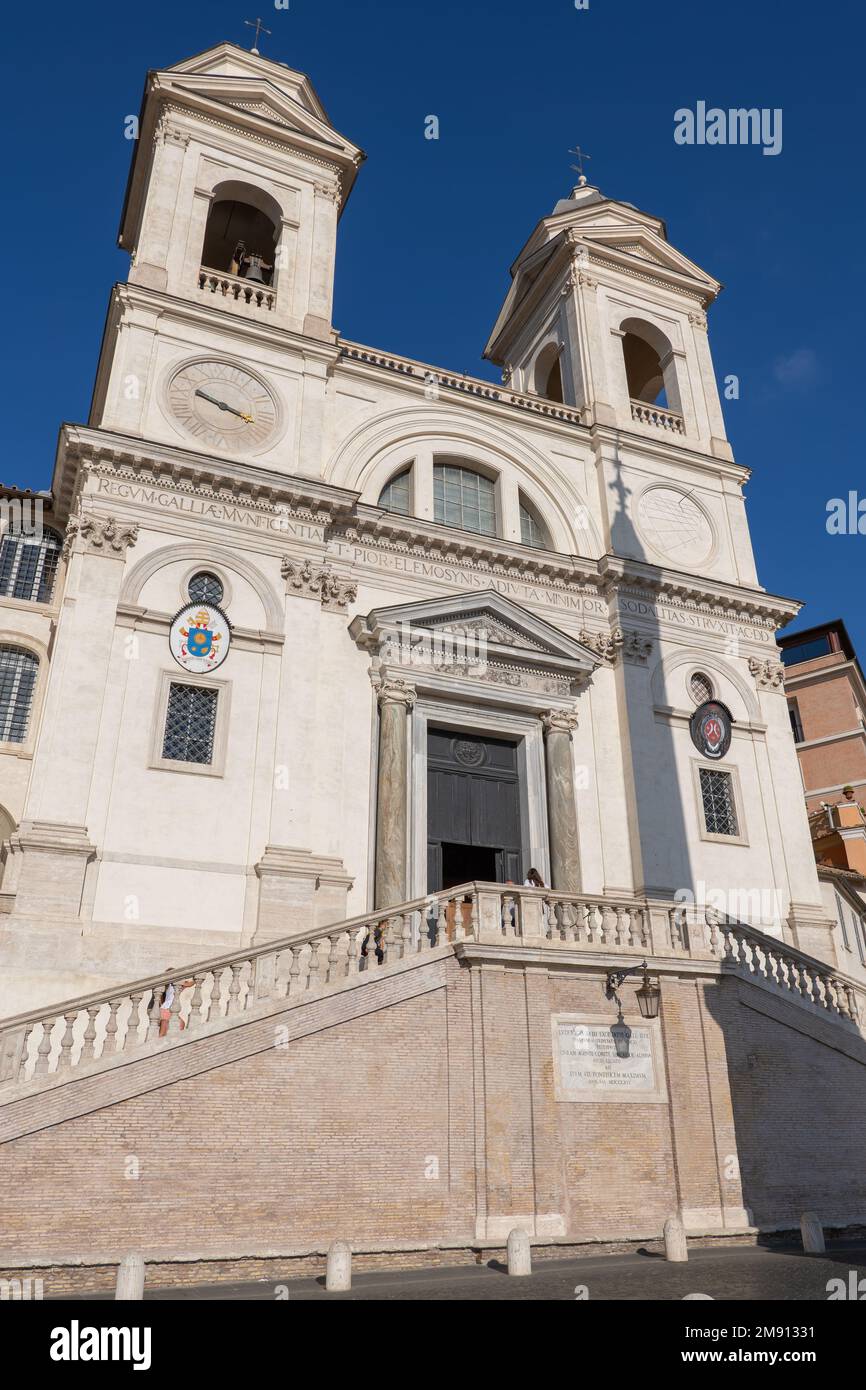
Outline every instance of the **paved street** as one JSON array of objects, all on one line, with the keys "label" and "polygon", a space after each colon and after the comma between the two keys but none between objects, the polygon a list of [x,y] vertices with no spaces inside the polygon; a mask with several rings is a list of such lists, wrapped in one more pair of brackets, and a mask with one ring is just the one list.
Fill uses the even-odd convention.
[{"label": "paved street", "polygon": [[[717,1300],[828,1300],[828,1281],[841,1278],[848,1284],[849,1271],[856,1270],[859,1278],[866,1279],[866,1244],[831,1247],[824,1257],[808,1256],[796,1248],[725,1247],[693,1249],[686,1265],[670,1264],[656,1252],[594,1256],[564,1260],[537,1260],[530,1278],[509,1278],[500,1267],[478,1266],[355,1274],[351,1292],[343,1294],[326,1293],[322,1280],[306,1279],[286,1283],[290,1300],[419,1300],[523,1301],[532,1300],[574,1300],[578,1286],[590,1300],[679,1300],[689,1293],[705,1293]],[[267,1300],[275,1298],[275,1285],[270,1281],[179,1290],[149,1290],[145,1298],[180,1300]]]}]

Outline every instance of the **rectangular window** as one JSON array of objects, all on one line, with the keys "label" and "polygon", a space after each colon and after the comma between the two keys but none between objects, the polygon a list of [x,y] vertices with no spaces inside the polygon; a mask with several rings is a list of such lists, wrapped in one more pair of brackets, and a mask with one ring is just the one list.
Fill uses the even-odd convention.
[{"label": "rectangular window", "polygon": [[795,699],[788,702],[789,717],[793,736],[795,743],[800,743],[804,741],[804,737],[803,728],[797,701]]},{"label": "rectangular window", "polygon": [[215,689],[172,682],[169,688],[162,753],[164,759],[188,763],[211,764],[213,757],[218,695]]},{"label": "rectangular window", "polygon": [[740,833],[731,773],[702,767],[698,770],[706,833],[712,835],[739,837]]},{"label": "rectangular window", "polygon": [[836,896],[837,912],[837,916],[840,926],[844,945],[847,950],[851,949],[847,931],[844,903],[837,892]]}]

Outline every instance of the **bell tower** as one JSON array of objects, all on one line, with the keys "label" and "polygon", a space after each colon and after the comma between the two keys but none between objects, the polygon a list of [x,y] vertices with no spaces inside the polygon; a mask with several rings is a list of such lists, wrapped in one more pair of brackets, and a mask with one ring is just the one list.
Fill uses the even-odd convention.
[{"label": "bell tower", "polygon": [[303,440],[323,397],[327,364],[334,359],[336,336],[331,323],[337,223],[364,155],[334,129],[308,77],[282,64],[225,43],[170,68],[148,74],[118,240],[131,256],[129,279],[113,292],[90,418],[94,426],[164,442],[276,464],[277,450],[285,471],[319,472]]},{"label": "bell tower", "polygon": [[665,437],[721,459],[731,460],[706,332],[706,311],[722,286],[668,243],[665,222],[629,204],[608,198],[582,176],[577,186],[538,224],[511,268],[512,284],[484,354],[500,366],[512,388],[583,408],[587,424],[616,427],[654,438]]}]

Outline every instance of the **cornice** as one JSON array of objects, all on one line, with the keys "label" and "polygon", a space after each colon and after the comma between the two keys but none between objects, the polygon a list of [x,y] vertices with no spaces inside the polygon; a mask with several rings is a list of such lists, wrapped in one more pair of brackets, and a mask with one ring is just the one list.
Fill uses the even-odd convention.
[{"label": "cornice", "polygon": [[795,617],[802,607],[801,601],[770,594],[763,590],[735,585],[705,577],[692,575],[607,554],[598,563],[604,589],[611,595],[644,599],[648,591],[660,599],[670,601],[685,609],[733,619],[747,619],[772,631],[785,625]]},{"label": "cornice", "polygon": [[679,466],[685,466],[708,470],[741,486],[750,480],[752,472],[748,467],[692,447],[681,435],[675,436],[676,443],[670,436],[660,433],[658,438],[634,432],[624,428],[602,424],[593,424],[588,431],[599,462],[605,461],[605,457],[600,451],[599,446],[609,445],[612,451],[621,454],[624,447],[634,447],[642,456]]},{"label": "cornice", "polygon": [[[613,601],[619,596],[652,601],[659,600],[694,612],[750,621],[771,631],[786,624],[800,611],[799,602],[697,575],[692,575],[607,554],[600,559],[534,550],[519,543],[486,537],[386,511],[360,502],[358,492],[299,475],[280,475],[272,470],[82,426],[66,425],[62,428],[54,488],[77,496],[87,476],[116,478],[253,509],[270,515],[296,517],[321,525],[323,546],[331,540],[443,563],[454,563],[480,574],[515,579],[566,593],[601,596]],[[278,541],[279,527],[271,533]]]},{"label": "cornice", "polygon": [[233,325],[237,327],[238,348],[249,361],[249,344],[256,343],[282,351],[291,350],[307,358],[317,359],[330,367],[340,359],[337,342],[326,342],[268,322],[248,318],[239,314],[235,317],[227,316],[225,309],[212,307],[207,303],[172,295],[138,283],[125,281],[115,283],[112,292],[112,307],[117,312],[129,307],[165,316],[174,314],[180,320],[197,324],[225,335]]}]

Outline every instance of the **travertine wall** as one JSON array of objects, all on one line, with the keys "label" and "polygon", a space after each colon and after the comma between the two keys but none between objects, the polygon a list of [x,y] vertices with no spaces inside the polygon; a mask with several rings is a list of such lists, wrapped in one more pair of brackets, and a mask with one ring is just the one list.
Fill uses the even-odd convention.
[{"label": "travertine wall", "polygon": [[[110,1260],[132,1247],[151,1259],[304,1254],[340,1237],[363,1251],[496,1243],[516,1224],[528,1225],[536,1241],[645,1238],[659,1232],[665,1218],[680,1206],[691,1231],[736,1231],[748,1227],[747,1207],[763,1227],[793,1222],[808,1207],[827,1221],[862,1219],[866,1204],[863,1157],[866,1134],[866,1042],[856,1034],[752,984],[711,974],[664,978],[661,1029],[668,1096],[657,1103],[557,1101],[551,1014],[604,1012],[600,974],[568,966],[552,970],[529,959],[502,961],[480,947],[467,947],[462,962],[452,956],[399,970],[388,977],[258,1018],[24,1098],[0,1108],[0,1136],[21,1132],[0,1147],[0,1264]],[[626,1017],[637,1023],[627,990]]]}]

